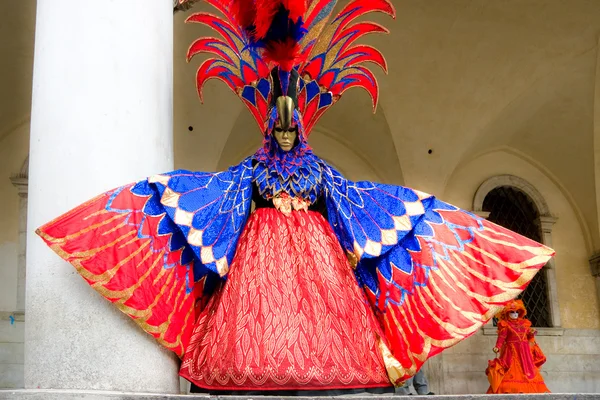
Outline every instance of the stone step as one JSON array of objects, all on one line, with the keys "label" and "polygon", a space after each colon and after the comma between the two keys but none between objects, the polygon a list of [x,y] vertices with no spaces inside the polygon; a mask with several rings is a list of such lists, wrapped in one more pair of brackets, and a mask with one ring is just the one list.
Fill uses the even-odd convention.
[{"label": "stone step", "polygon": [[[0,400],[119,400],[191,400],[195,399],[204,400],[323,400],[327,399],[346,400],[390,400],[390,398],[407,399],[424,396],[373,395],[351,395],[339,396],[305,397],[257,396],[222,396],[200,395],[178,395],[97,391],[55,390],[27,390],[0,390]],[[585,400],[600,399],[600,393],[563,393],[546,394],[484,395],[486,394],[470,395],[447,395],[425,396],[434,400],[482,400],[486,399],[501,400],[522,400],[526,399],[541,400]]]}]

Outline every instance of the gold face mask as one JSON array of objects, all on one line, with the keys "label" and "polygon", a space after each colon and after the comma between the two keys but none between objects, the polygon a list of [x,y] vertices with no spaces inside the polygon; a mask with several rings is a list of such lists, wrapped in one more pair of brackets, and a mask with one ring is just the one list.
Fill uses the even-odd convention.
[{"label": "gold face mask", "polygon": [[282,150],[286,152],[290,151],[294,146],[297,136],[297,128],[291,127],[286,130],[283,129],[279,123],[275,127],[273,134],[277,142]]},{"label": "gold face mask", "polygon": [[292,98],[288,96],[279,96],[276,101],[276,105],[278,116],[278,121],[280,125],[283,130],[288,130],[291,128],[293,116],[294,106],[294,102]]}]

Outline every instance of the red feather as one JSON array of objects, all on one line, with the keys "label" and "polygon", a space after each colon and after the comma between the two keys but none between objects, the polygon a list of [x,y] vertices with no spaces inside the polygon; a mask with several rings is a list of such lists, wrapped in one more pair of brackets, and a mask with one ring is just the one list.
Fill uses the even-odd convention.
[{"label": "red feather", "polygon": [[242,28],[246,29],[251,26],[254,22],[256,18],[256,8],[253,0],[233,0],[230,6],[230,10],[235,20]]},{"label": "red feather", "polygon": [[283,0],[283,4],[285,8],[289,11],[289,19],[296,22],[302,17],[306,14],[307,8],[307,0]]},{"label": "red feather", "polygon": [[254,23],[255,28],[254,31],[254,39],[257,40],[263,39],[267,34],[272,23],[273,19],[277,13],[280,7],[282,0],[256,0],[256,15]]},{"label": "red feather", "polygon": [[281,6],[289,11],[289,19],[296,22],[305,15],[307,8],[307,0],[230,0],[229,10],[238,24],[246,30],[253,28],[250,33],[256,41],[260,40],[265,38],[270,28],[274,18]]},{"label": "red feather", "polygon": [[299,44],[293,39],[289,38],[286,42],[272,42],[267,44],[263,57],[266,63],[275,62],[285,71],[290,71],[298,62],[301,50]]}]

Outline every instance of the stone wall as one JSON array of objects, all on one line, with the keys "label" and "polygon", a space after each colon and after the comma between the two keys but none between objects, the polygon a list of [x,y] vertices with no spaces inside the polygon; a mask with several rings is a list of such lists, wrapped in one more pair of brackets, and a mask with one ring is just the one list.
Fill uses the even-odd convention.
[{"label": "stone wall", "polygon": [[13,315],[9,313],[0,312],[0,389],[24,388],[24,323],[20,317],[16,320],[12,319]]},{"label": "stone wall", "polygon": [[0,136],[0,207],[3,211],[0,215],[0,388],[23,388],[23,369],[24,315],[25,267],[25,246],[27,207],[27,187],[26,183],[29,134],[29,123],[28,119],[13,130]]}]

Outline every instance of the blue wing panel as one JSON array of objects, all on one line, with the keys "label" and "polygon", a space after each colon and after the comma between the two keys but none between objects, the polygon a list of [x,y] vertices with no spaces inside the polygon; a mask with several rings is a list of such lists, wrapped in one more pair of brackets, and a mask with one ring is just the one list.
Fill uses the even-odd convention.
[{"label": "blue wing panel", "polygon": [[[233,259],[238,240],[245,225],[250,210],[252,190],[252,160],[248,158],[238,165],[234,166],[223,172],[211,173],[180,170],[152,177],[149,180],[161,196],[160,201],[171,221],[179,227],[200,264],[221,276],[225,276]],[[203,277],[196,275],[196,280]]]}]

